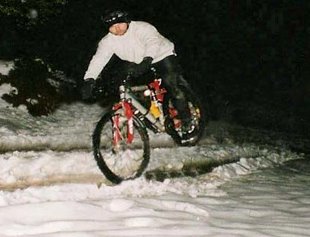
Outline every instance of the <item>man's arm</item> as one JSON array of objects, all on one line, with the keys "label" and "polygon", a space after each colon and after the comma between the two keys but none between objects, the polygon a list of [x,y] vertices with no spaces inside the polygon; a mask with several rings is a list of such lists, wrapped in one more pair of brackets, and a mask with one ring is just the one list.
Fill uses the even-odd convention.
[{"label": "man's arm", "polygon": [[98,76],[101,72],[105,66],[109,61],[113,55],[113,53],[109,44],[105,37],[99,42],[97,50],[95,54],[92,58],[90,62],[87,70],[84,76],[84,79],[93,78],[93,79],[97,79]]}]

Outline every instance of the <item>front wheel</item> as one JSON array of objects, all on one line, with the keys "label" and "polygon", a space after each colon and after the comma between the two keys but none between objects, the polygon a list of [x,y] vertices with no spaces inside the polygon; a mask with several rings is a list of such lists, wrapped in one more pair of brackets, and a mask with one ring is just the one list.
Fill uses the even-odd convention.
[{"label": "front wheel", "polygon": [[97,124],[92,136],[94,157],[98,166],[107,179],[116,184],[120,183],[124,180],[133,179],[139,177],[143,172],[149,163],[150,153],[149,138],[144,124],[137,118],[133,115],[133,138],[129,139],[128,130],[129,122],[121,109],[114,111],[112,110],[104,115]]}]

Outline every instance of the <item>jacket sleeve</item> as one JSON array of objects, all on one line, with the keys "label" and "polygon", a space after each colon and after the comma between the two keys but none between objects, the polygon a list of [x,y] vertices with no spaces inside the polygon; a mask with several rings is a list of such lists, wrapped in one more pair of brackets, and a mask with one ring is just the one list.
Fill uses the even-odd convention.
[{"label": "jacket sleeve", "polygon": [[90,62],[87,70],[84,76],[84,79],[91,78],[97,79],[98,76],[101,72],[105,66],[109,61],[113,55],[113,52],[110,47],[107,39],[105,38],[104,38],[99,42],[97,50],[95,54],[92,58]]}]

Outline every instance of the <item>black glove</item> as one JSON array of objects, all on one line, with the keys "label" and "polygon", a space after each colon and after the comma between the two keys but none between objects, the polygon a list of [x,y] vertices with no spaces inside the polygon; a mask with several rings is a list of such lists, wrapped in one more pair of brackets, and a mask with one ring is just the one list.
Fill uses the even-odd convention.
[{"label": "black glove", "polygon": [[88,78],[86,79],[85,79],[84,83],[81,89],[81,93],[82,97],[83,100],[87,100],[92,98],[94,90],[96,83],[94,79],[92,78]]},{"label": "black glove", "polygon": [[145,57],[142,62],[138,64],[134,63],[131,63],[128,67],[128,73],[129,75],[134,77],[138,77],[145,73],[150,69],[153,58],[151,57]]}]

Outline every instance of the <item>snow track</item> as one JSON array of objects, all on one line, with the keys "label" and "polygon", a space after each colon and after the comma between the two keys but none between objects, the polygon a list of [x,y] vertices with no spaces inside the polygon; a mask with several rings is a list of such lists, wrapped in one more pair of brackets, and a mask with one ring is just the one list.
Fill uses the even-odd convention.
[{"label": "snow track", "polygon": [[[231,145],[209,145],[193,147],[153,148],[150,163],[144,175],[145,180],[165,182],[172,179],[202,177],[208,174],[214,174],[223,181],[227,178],[250,173],[257,169],[275,166],[288,160],[301,158],[301,156],[288,151],[283,151],[268,147],[260,148],[254,145],[239,146]],[[87,183],[97,185],[98,187],[111,185],[100,172],[94,159],[91,152],[80,151],[62,152],[48,151],[20,151],[10,152],[0,155],[0,190],[12,190],[34,186],[47,186],[65,183]]]}]

